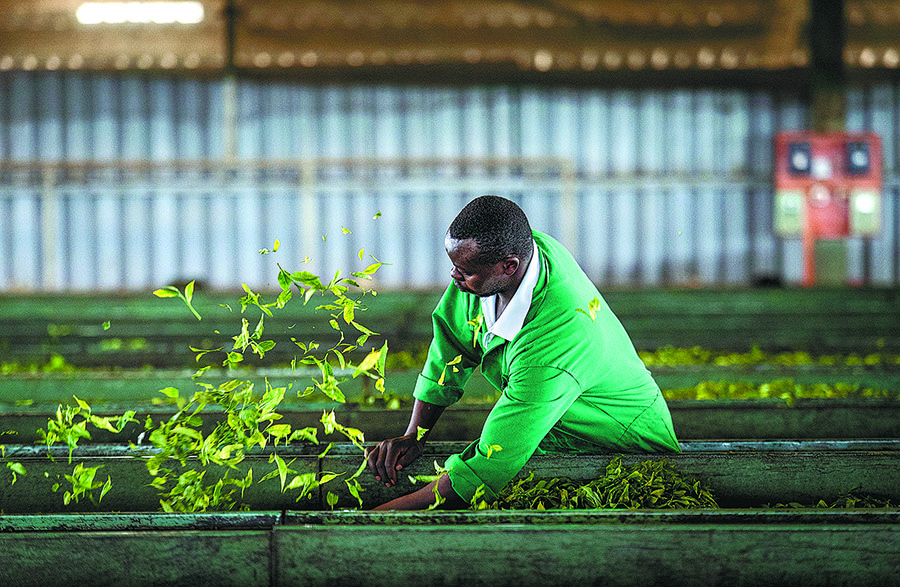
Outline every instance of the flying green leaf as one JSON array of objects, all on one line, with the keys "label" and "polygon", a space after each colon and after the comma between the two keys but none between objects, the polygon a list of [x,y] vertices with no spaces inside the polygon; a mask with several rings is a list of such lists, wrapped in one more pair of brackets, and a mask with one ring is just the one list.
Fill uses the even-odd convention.
[{"label": "flying green leaf", "polygon": [[280,456],[272,452],[269,459],[269,462],[276,462],[276,470],[264,476],[259,482],[278,476],[280,480],[280,483],[282,494],[285,490],[286,478],[289,473],[297,472],[289,468],[289,464],[286,464]]},{"label": "flying green leaf", "polygon": [[351,230],[347,228],[342,226],[342,233],[345,234],[351,234]]},{"label": "flying green leaf", "polygon": [[232,369],[236,368],[239,363],[243,361],[243,353],[232,351],[227,353],[227,358],[223,361],[222,365],[227,368]]},{"label": "flying green leaf", "polygon": [[423,437],[428,433],[429,429],[421,427],[422,426],[417,426],[417,430],[416,439],[417,441],[422,440]]},{"label": "flying green leaf", "polygon": [[373,220],[378,218],[383,215],[382,214],[381,211],[377,211],[375,215],[373,216]]},{"label": "flying green leaf", "polygon": [[311,442],[314,444],[319,444],[319,441],[317,437],[317,433],[318,429],[313,427],[308,427],[294,431],[289,438],[289,442],[296,440],[303,440]]},{"label": "flying green leaf", "polygon": [[381,361],[382,354],[387,354],[386,346],[384,346],[380,349],[370,351],[366,357],[355,367],[353,375],[354,378],[363,373],[368,372],[374,368],[378,368]]},{"label": "flying green leaf", "polygon": [[356,272],[352,272],[351,275],[358,278],[371,279],[371,275],[375,273],[379,268],[385,265],[388,265],[388,263],[381,262],[376,259],[375,263],[371,264],[363,270]]},{"label": "flying green leaf", "polygon": [[195,362],[199,362],[200,358],[209,353],[215,352],[223,350],[223,347],[219,347],[215,349],[204,349],[196,348],[192,346],[189,346],[189,349],[197,353],[198,353],[195,358]]},{"label": "flying green leaf", "polygon": [[178,426],[173,429],[174,433],[183,435],[192,438],[196,440],[202,440],[202,436],[200,432],[194,429],[189,428],[181,426]]},{"label": "flying green leaf", "polygon": [[354,477],[345,480],[348,490],[351,495],[357,499],[359,506],[363,506],[363,501],[360,495],[364,490],[364,489],[357,479]]},{"label": "flying green leaf", "polygon": [[153,291],[153,294],[160,298],[177,297],[181,298],[195,317],[199,320],[202,319],[199,313],[194,309],[191,302],[193,295],[194,285],[194,281],[192,281],[185,286],[185,292],[183,295],[178,288],[174,286],[169,286]]},{"label": "flying green leaf", "polygon": [[16,462],[7,462],[6,464],[7,468],[11,471],[12,477],[11,485],[15,484],[18,475],[26,475],[26,470],[24,466],[20,463]]},{"label": "flying green leaf", "polygon": [[111,326],[111,322],[108,320],[103,322],[102,327],[104,331],[109,330]]},{"label": "flying green leaf", "polygon": [[280,243],[278,239],[276,239],[271,250],[264,248],[258,250],[260,251],[258,251],[260,255],[265,255],[271,253],[277,252],[280,246]]}]

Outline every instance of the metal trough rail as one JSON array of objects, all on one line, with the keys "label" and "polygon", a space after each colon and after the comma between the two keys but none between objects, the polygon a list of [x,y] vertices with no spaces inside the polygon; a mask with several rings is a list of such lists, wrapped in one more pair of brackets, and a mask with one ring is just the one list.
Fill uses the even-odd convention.
[{"label": "metal trough rail", "polygon": [[[714,439],[720,440],[825,438],[830,439],[900,439],[900,400],[883,398],[845,399],[800,399],[790,406],[780,399],[725,400],[681,400],[668,402],[676,433],[682,441]],[[278,411],[284,416],[280,422],[292,425],[295,429],[310,426],[318,427],[323,409],[334,409],[338,422],[363,430],[369,439],[378,440],[395,436],[407,427],[409,408],[391,409],[364,407],[357,404],[322,403],[288,404]],[[38,429],[46,429],[48,418],[54,415],[58,404],[17,406],[0,404],[0,443],[29,444],[39,442]],[[438,426],[431,433],[432,440],[451,441],[475,439],[479,436],[492,404],[458,404],[445,411]],[[156,422],[169,418],[174,412],[171,407],[161,406],[93,403],[93,412],[99,415],[116,415],[130,409],[137,410],[140,423],[129,424],[121,434],[115,434],[99,429],[91,429],[92,438],[82,442],[103,443],[137,442],[138,435],[144,431],[143,420],[150,414]],[[223,414],[210,409],[204,413],[203,433],[208,435]],[[342,440],[335,435],[327,440]]]},{"label": "metal trough rail", "polygon": [[[768,504],[795,502],[812,504],[822,499],[830,502],[851,489],[900,502],[900,441],[685,442],[681,454],[623,454],[624,465],[650,459],[668,459],[679,472],[708,482],[721,507],[758,507]],[[42,447],[6,445],[6,456],[0,460],[0,508],[6,513],[44,513],[86,511],[141,512],[159,510],[157,494],[148,484],[150,480],[138,451],[124,446],[88,446],[76,449],[70,465],[66,447],[53,447],[54,461],[47,459],[47,449]],[[322,448],[299,446],[278,447],[278,453],[299,473],[334,472],[342,475],[298,503],[294,494],[282,493],[277,478],[247,488],[240,500],[254,510],[326,510],[325,492],[338,494],[338,508],[350,508],[359,505],[341,479],[351,476],[363,461],[360,450],[348,444],[335,446],[323,459],[316,455]],[[431,443],[425,455],[401,476],[396,487],[386,488],[366,471],[361,476],[363,507],[367,509],[417,488],[408,480],[407,475],[434,474],[433,462],[443,463],[446,457],[463,449],[464,443]],[[579,480],[598,478],[613,454],[587,455],[546,455],[533,457],[522,472],[534,471],[538,477],[568,477]],[[75,462],[90,466],[102,465],[97,479],[112,478],[112,487],[97,506],[86,501],[64,505],[61,493],[54,493],[51,486],[71,472]],[[276,466],[268,462],[270,449],[251,451],[232,476],[243,476],[252,467],[257,480]],[[12,484],[11,473],[3,461],[20,461],[29,472]],[[209,467],[209,478],[226,473],[223,467]]]}]

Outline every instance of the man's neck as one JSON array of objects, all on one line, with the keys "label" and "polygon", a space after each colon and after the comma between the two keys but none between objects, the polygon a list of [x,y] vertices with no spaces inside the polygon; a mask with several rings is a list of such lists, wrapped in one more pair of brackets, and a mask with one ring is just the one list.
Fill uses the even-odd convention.
[{"label": "man's neck", "polygon": [[506,290],[502,291],[497,294],[495,304],[496,312],[495,317],[499,318],[514,296],[520,285],[530,264],[531,258],[528,263],[520,264],[514,276],[510,286]]}]

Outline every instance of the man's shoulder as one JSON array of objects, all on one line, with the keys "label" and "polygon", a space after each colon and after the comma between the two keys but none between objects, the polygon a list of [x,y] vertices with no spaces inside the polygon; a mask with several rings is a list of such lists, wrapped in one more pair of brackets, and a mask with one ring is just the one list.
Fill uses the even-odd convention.
[{"label": "man's shoulder", "polygon": [[540,251],[546,254],[558,254],[562,251],[568,253],[568,252],[558,240],[546,233],[536,230],[532,230],[532,236]]},{"label": "man's shoulder", "polygon": [[571,300],[580,302],[582,297],[588,294],[592,297],[599,295],[596,287],[568,249],[561,243],[551,236],[537,231],[533,231],[534,239],[542,255],[543,269],[547,280],[544,282],[545,294],[561,303]]}]

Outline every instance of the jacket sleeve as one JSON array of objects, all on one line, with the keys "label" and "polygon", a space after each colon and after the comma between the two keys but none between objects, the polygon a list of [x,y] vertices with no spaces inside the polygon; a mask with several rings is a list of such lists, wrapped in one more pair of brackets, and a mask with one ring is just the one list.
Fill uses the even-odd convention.
[{"label": "jacket sleeve", "polygon": [[475,325],[471,323],[468,315],[470,311],[462,294],[452,284],[445,293],[432,314],[433,330],[433,337],[423,369],[417,380],[413,397],[426,402],[447,407],[459,400],[463,393],[465,386],[481,359],[480,347],[475,344]]},{"label": "jacket sleeve", "polygon": [[581,393],[577,380],[564,370],[548,366],[518,368],[511,376],[509,383],[487,418],[480,439],[461,454],[450,457],[445,463],[454,491],[468,502],[479,487],[484,486],[486,498],[495,499],[510,480],[522,469],[538,448],[539,444]]}]

